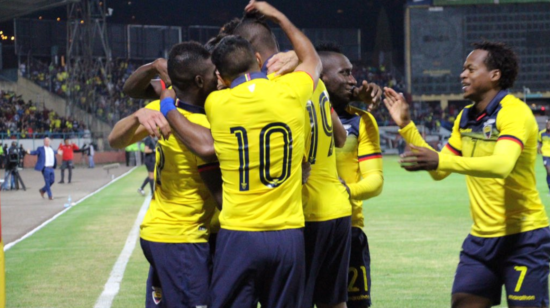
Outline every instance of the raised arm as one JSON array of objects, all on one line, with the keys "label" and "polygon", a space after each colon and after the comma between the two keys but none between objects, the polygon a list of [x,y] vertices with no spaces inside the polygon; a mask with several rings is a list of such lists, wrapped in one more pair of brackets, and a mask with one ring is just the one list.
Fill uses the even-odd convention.
[{"label": "raised arm", "polygon": [[[124,84],[123,91],[128,96],[139,99],[158,99],[164,87],[163,88],[162,82],[166,86],[170,86],[171,82],[167,72],[167,63],[165,59],[159,58],[153,62],[143,65],[131,74]],[[160,79],[152,79],[160,75]]]},{"label": "raised arm", "polygon": [[258,2],[253,0],[246,6],[245,11],[248,12],[256,10],[279,25],[285,33],[289,39],[298,58],[301,62],[296,69],[298,71],[303,71],[309,74],[312,78],[316,87],[322,67],[320,59],[311,41],[282,13],[266,2]]},{"label": "raised arm", "polygon": [[170,127],[168,123],[161,113],[157,111],[145,108],[141,108],[133,114],[118,121],[113,128],[108,138],[111,147],[119,149],[123,149],[127,146],[145,138],[148,135],[154,135],[158,137],[162,136],[166,138],[170,135]]},{"label": "raised arm", "polygon": [[[217,159],[214,148],[214,141],[212,137],[210,129],[204,127],[200,125],[190,122],[189,120],[176,110],[174,99],[173,97],[167,96],[161,100],[161,111],[168,121],[176,137],[191,151],[205,161],[209,162]],[[167,93],[170,90],[166,90]],[[163,92],[163,98],[165,95]]]}]

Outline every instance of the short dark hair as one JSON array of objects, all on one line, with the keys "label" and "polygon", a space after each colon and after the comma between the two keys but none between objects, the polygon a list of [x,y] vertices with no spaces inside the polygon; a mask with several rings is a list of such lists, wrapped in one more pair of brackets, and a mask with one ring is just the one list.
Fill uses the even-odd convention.
[{"label": "short dark hair", "polygon": [[167,65],[168,67],[168,74],[171,80],[173,86],[181,90],[185,89],[193,85],[195,76],[205,74],[205,69],[204,62],[210,58],[210,54],[203,45],[197,42],[192,41],[188,42],[184,42],[174,45],[170,51]]},{"label": "short dark hair", "polygon": [[518,74],[519,68],[517,55],[515,53],[512,49],[503,43],[497,42],[491,42],[485,41],[483,42],[473,44],[474,49],[487,51],[488,54],[484,61],[485,64],[489,70],[497,69],[501,71],[501,76],[499,82],[500,89],[507,89],[512,88]]},{"label": "short dark hair", "polygon": [[227,36],[227,34],[221,33],[216,36],[211,38],[205,43],[204,47],[211,53],[212,53],[214,49],[221,40],[222,39],[226,36]]},{"label": "short dark hair", "polygon": [[256,65],[258,65],[256,60],[254,51],[250,43],[245,39],[241,37],[233,35],[227,35],[217,45],[212,54],[212,61],[216,66],[222,78],[232,80],[240,75],[245,73]]},{"label": "short dark hair", "polygon": [[255,51],[262,53],[265,51],[274,52],[279,52],[279,47],[277,41],[273,32],[265,20],[265,16],[257,12],[253,12],[249,13],[246,13],[237,25],[233,28],[231,32],[226,32],[227,34],[238,35],[249,41]]},{"label": "short dark hair", "polygon": [[233,32],[238,25],[240,24],[241,20],[242,19],[236,18],[233,19],[223,25],[220,29],[219,34],[229,35],[233,34]]},{"label": "short dark hair", "polygon": [[325,42],[327,43],[322,43],[318,45],[315,47],[317,52],[319,53],[324,52],[329,52],[342,53],[342,52],[339,46],[336,44],[332,42]]}]

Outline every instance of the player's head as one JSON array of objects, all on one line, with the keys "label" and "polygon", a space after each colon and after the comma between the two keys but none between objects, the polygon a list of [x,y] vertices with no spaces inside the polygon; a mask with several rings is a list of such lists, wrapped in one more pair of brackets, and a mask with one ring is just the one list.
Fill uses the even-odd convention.
[{"label": "player's head", "polygon": [[168,63],[168,73],[177,95],[180,96],[180,93],[184,92],[188,94],[194,93],[200,96],[200,100],[204,101],[209,94],[216,89],[217,81],[215,75],[215,67],[211,61],[210,54],[206,48],[199,43],[190,41],[177,44],[173,46],[169,54]]},{"label": "player's head", "polygon": [[474,49],[467,57],[460,77],[462,82],[464,97],[472,100],[476,102],[481,100],[488,91],[495,90],[506,90],[513,86],[519,70],[517,57],[513,51],[503,43],[487,42],[473,44]]},{"label": "player's head", "polygon": [[233,19],[226,23],[221,27],[219,32],[218,35],[232,35],[236,27],[241,23],[241,19],[237,18],[233,18]]},{"label": "player's head", "polygon": [[70,143],[70,138],[66,137],[64,139],[64,143],[65,145],[69,145]]},{"label": "player's head", "polygon": [[50,138],[46,137],[45,139],[44,137],[44,146],[50,146],[50,142],[51,142]]},{"label": "player's head", "polygon": [[262,60],[262,64],[271,56],[279,52],[279,48],[274,34],[271,29],[265,21],[265,17],[257,12],[246,13],[239,23],[233,28],[231,32],[226,32],[227,34],[238,35],[250,42],[254,50],[260,54]]},{"label": "player's head", "polygon": [[344,105],[349,103],[352,97],[352,90],[357,82],[352,73],[353,66],[349,60],[335,44],[329,43],[317,45],[316,49],[321,59],[323,68],[321,75],[321,79],[325,84],[331,100],[334,105]]},{"label": "player's head", "polygon": [[260,68],[258,56],[254,51],[250,43],[245,39],[238,36],[230,35],[223,38],[217,45],[212,54],[212,60],[225,84],[228,85],[236,78],[245,73],[259,71]]}]

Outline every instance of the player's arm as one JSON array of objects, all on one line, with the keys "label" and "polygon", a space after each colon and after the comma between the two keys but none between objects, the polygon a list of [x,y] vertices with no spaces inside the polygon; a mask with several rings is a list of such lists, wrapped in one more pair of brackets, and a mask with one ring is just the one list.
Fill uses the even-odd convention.
[{"label": "player's arm", "polygon": [[[153,62],[143,65],[133,72],[126,81],[123,88],[123,92],[130,97],[141,99],[159,99],[161,92],[166,86],[171,84],[171,82],[167,72],[167,63],[165,59],[159,58]],[[153,80],[156,76],[160,76],[160,79]]]},{"label": "player's arm", "polygon": [[246,6],[245,11],[248,12],[256,10],[279,25],[288,37],[299,60],[301,62],[296,69],[298,71],[303,71],[309,74],[313,78],[314,86],[316,86],[320,75],[321,69],[322,68],[320,59],[311,41],[282,13],[266,2],[258,2],[253,0]]},{"label": "player's arm", "polygon": [[161,111],[168,121],[175,135],[178,139],[181,142],[191,151],[205,161],[212,161],[217,159],[214,148],[214,141],[210,129],[204,127],[200,125],[190,122],[187,118],[177,111],[172,97],[166,97],[161,102]]},{"label": "player's arm", "polygon": [[148,154],[153,153],[153,149],[152,149],[147,145],[145,145],[144,152],[146,154]]},{"label": "player's arm", "polygon": [[537,152],[540,154],[542,154],[542,135],[543,131],[540,131],[538,135],[537,142],[538,140],[537,147]]},{"label": "player's arm", "polygon": [[[400,128],[399,133],[410,146],[427,149],[432,154],[438,154],[431,146],[427,144],[418,131],[414,123],[410,118],[409,107],[403,96],[392,89],[386,87],[384,90],[386,98],[384,99],[384,103],[389,111],[390,115],[394,121]],[[430,176],[435,180],[441,180],[447,177],[451,173],[442,171],[429,170]],[[455,126],[450,140],[456,140],[454,147],[461,149],[460,137],[458,134],[458,121],[455,121]],[[441,152],[447,154],[461,155],[457,149],[456,153],[452,151],[449,143]],[[402,167],[408,170],[406,166],[408,164],[417,164],[420,162],[411,162],[406,159],[401,159]]]},{"label": "player's arm", "polygon": [[331,115],[333,127],[333,134],[336,148],[342,148],[345,144],[347,137],[347,132],[340,120],[338,116],[338,115],[334,109],[331,109]]},{"label": "player's arm", "polygon": [[218,162],[213,163],[199,166],[199,173],[201,178],[203,182],[210,192],[215,201],[219,210],[222,210],[223,201],[222,184],[222,177]]},{"label": "player's arm", "polygon": [[118,121],[113,128],[108,138],[111,147],[119,149],[123,149],[127,146],[141,140],[149,135],[154,135],[159,137],[163,136],[167,138],[170,133],[170,126],[164,117],[161,112],[145,108],[141,108],[133,114]]},{"label": "player's arm", "polygon": [[365,200],[379,195],[382,191],[384,181],[383,174],[383,167],[380,144],[379,129],[373,116],[369,114],[363,114],[359,127],[358,150],[358,158],[361,175],[361,181],[354,183],[348,183],[349,193],[352,198],[358,200]]}]

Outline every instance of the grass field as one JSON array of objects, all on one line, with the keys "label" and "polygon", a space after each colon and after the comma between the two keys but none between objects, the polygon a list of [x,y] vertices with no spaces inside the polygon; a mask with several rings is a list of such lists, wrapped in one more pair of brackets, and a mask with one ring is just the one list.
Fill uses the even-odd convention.
[{"label": "grass field", "polygon": [[[384,157],[385,186],[382,195],[364,204],[366,231],[370,243],[372,262],[372,294],[375,307],[391,308],[404,307],[448,307],[452,282],[461,244],[470,229],[471,222],[464,176],[454,175],[441,182],[433,182],[426,173],[407,173],[399,168],[396,157]],[[98,298],[123,247],[143,201],[136,191],[146,173],[144,168],[139,169],[73,208],[29,238],[15,246],[6,253],[7,307],[37,308],[42,307],[93,307]],[[138,243],[129,261],[120,290],[111,307],[120,308],[143,307],[145,286],[148,267]],[[537,162],[538,187],[548,211],[549,198],[545,182],[545,174],[540,158]]]}]

